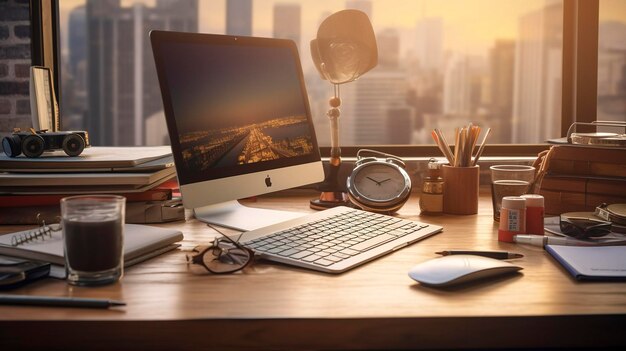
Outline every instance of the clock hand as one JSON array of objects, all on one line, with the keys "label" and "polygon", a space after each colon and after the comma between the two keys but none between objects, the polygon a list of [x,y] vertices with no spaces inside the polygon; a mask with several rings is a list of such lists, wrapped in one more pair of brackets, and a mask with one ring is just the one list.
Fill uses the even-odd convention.
[{"label": "clock hand", "polygon": [[391,178],[388,178],[379,182],[378,183],[379,185],[387,181],[391,180]]},{"label": "clock hand", "polygon": [[379,182],[376,180],[368,176],[366,178],[373,181],[374,182],[378,185],[381,185],[381,182]]}]

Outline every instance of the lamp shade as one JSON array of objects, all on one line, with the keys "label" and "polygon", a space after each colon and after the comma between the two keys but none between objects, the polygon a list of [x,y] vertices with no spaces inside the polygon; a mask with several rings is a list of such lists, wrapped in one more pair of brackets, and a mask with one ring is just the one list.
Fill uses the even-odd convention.
[{"label": "lamp shade", "polygon": [[368,17],[364,12],[356,10],[343,10],[333,14],[324,20],[318,30],[316,38],[311,41],[311,53],[313,61],[322,78],[334,84],[341,84],[353,81],[376,66],[378,62],[378,50],[373,29]]}]

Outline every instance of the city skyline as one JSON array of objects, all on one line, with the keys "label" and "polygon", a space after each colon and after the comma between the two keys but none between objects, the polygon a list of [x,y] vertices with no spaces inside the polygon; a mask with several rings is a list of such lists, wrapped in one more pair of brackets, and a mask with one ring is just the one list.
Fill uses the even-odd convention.
[{"label": "city skyline", "polygon": [[[516,27],[511,36],[510,26],[493,31],[478,44],[472,40],[480,36],[480,28],[467,33],[465,45],[450,47],[456,40],[455,35],[465,22],[452,20],[464,14],[452,13],[439,17],[434,14],[445,5],[430,0],[414,1],[421,6],[412,15],[413,24],[405,28],[406,18],[397,18],[393,27],[380,24],[389,22],[388,11],[379,11],[381,2],[364,0],[354,1],[321,1],[315,6],[303,1],[283,1],[255,0],[250,3],[253,15],[249,24],[254,35],[292,38],[299,44],[312,113],[320,145],[328,145],[327,100],[332,91],[331,85],[319,79],[308,52],[308,42],[322,19],[330,13],[347,6],[358,7],[370,11],[379,47],[379,66],[359,80],[341,87],[346,99],[340,120],[341,144],[391,144],[408,140],[412,143],[433,143],[426,131],[436,126],[450,133],[454,127],[469,121],[493,127],[492,142],[514,143],[539,142],[559,136],[561,55],[560,48],[562,2],[557,0],[539,0],[525,2],[521,13],[509,8],[503,16]],[[626,83],[626,47],[613,44],[626,30],[619,26],[600,25],[610,49],[601,49],[599,61],[609,67],[599,69],[599,90],[613,97],[598,100],[617,107],[624,98],[621,86]],[[204,22],[207,2],[200,1],[199,5],[198,32],[213,26],[218,34],[227,17],[226,12],[221,13],[222,21]],[[620,118],[620,110],[610,107],[603,110],[611,119]],[[292,25],[278,28],[277,19],[282,13],[284,19],[293,19]],[[392,131],[399,125],[414,128],[410,134],[405,130]],[[366,86],[367,84],[393,87],[393,91]],[[497,3],[482,0],[476,2],[476,7]],[[153,120],[163,119],[162,112],[149,117]],[[459,1],[446,1],[448,6],[459,6]],[[494,4],[493,13],[503,9]],[[544,63],[536,66],[534,56]],[[223,2],[210,2],[217,8]],[[146,8],[156,3],[147,1]],[[247,7],[248,1],[237,2]],[[315,17],[315,25],[307,25]],[[537,88],[536,79],[543,81]]]}]

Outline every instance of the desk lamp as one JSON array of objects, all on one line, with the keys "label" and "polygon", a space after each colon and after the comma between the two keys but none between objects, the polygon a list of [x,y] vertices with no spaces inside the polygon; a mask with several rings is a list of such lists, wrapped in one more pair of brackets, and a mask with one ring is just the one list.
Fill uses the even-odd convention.
[{"label": "desk lamp", "polygon": [[345,187],[339,185],[338,178],[341,161],[341,151],[339,145],[339,131],[338,121],[340,114],[340,85],[353,81],[376,66],[378,61],[378,52],[375,35],[368,17],[364,12],[356,10],[342,10],[331,15],[322,22],[318,30],[316,38],[310,42],[312,59],[322,79],[330,81],[334,88],[334,95],[329,100],[330,109],[326,112],[330,120],[331,146],[329,167],[324,180],[320,186],[321,194],[319,199],[310,200],[310,207],[314,209],[323,209],[348,204],[347,194],[341,190]]}]

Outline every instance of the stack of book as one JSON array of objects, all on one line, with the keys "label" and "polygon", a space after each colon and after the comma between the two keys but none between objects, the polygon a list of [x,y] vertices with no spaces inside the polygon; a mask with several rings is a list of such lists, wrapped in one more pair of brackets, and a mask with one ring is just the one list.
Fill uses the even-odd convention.
[{"label": "stack of book", "polygon": [[156,223],[184,219],[184,210],[176,192],[178,187],[175,177],[175,169],[170,147],[87,147],[79,157],[66,157],[62,151],[47,153],[38,158],[0,156],[0,224],[37,224],[37,214],[48,223],[58,221],[60,210],[59,202],[62,197],[85,194],[115,194],[127,197],[126,216],[126,223]]},{"label": "stack of book", "polygon": [[547,214],[561,214],[566,212],[587,211],[593,212],[597,206],[603,204],[626,203],[626,148],[571,145],[558,145],[552,147],[544,159],[541,167],[538,188],[537,192],[545,197],[545,210]]}]

